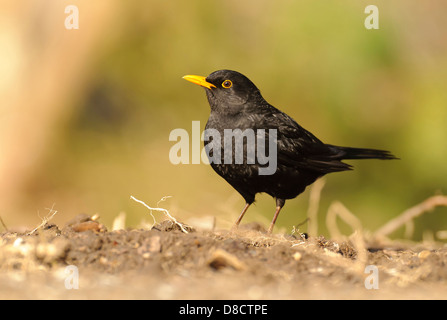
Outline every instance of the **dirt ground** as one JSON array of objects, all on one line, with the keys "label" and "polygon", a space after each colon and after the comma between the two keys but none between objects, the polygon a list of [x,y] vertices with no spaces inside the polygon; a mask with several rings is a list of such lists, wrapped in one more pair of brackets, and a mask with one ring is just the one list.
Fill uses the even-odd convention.
[{"label": "dirt ground", "polygon": [[354,241],[332,241],[321,237],[309,238],[299,233],[288,235],[278,234],[266,235],[263,227],[256,224],[242,225],[238,231],[220,230],[195,230],[187,227],[183,230],[169,219],[156,225],[151,230],[141,229],[107,231],[103,225],[93,217],[80,215],[63,227],[47,223],[28,233],[3,232],[0,236],[0,299],[7,299],[443,299],[447,298],[447,247],[442,244],[425,245],[412,243],[365,243],[364,250]]}]

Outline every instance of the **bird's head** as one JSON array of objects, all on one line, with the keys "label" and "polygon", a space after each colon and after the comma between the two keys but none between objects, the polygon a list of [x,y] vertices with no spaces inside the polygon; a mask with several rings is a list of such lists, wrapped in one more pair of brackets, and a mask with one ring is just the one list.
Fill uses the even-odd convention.
[{"label": "bird's head", "polygon": [[235,108],[245,105],[249,101],[257,99],[261,97],[259,89],[254,84],[254,83],[241,73],[229,70],[218,70],[206,77],[193,75],[189,75],[182,77],[186,80],[206,88],[206,92],[210,105],[212,109]]}]

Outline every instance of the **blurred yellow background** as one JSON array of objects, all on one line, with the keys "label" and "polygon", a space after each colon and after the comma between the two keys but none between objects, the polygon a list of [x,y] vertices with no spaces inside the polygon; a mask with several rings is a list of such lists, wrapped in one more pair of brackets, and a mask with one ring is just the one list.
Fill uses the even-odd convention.
[{"label": "blurred yellow background", "polygon": [[[244,205],[243,199],[207,165],[172,165],[169,160],[169,150],[174,143],[168,140],[171,130],[181,127],[191,132],[191,121],[198,120],[204,128],[210,110],[203,90],[181,79],[184,74],[207,75],[213,71],[226,68],[243,72],[260,88],[265,98],[325,142],[337,145],[386,149],[401,157],[399,161],[352,161],[355,171],[328,175],[322,194],[320,209],[321,233],[325,233],[324,220],[327,207],[337,199],[357,215],[367,230],[375,230],[393,217],[430,196],[447,191],[447,125],[447,3],[443,0],[420,1],[416,0],[375,1],[343,0],[268,1],[264,0],[228,1],[191,0],[151,1],[84,0],[8,1],[0,3],[0,216],[8,227],[36,226],[53,206],[58,213],[52,222],[63,224],[78,213],[98,214],[108,227],[120,212],[127,213],[127,226],[135,227],[144,219],[152,221],[146,209],[130,199],[130,194],[154,207],[163,196],[173,196],[159,205],[169,209],[178,220],[185,221],[192,217],[216,216],[218,226],[229,227]],[[302,196],[287,202],[277,222],[286,232],[305,219],[309,194],[307,190]],[[416,220],[415,240],[420,239],[423,231],[447,229],[447,208],[440,208]],[[256,205],[249,210],[243,222],[258,221],[267,225],[274,213],[274,202],[268,195],[258,195]],[[380,10],[379,31],[364,28],[365,6],[375,4]],[[76,5],[79,10],[79,29],[66,30],[67,5]]]}]

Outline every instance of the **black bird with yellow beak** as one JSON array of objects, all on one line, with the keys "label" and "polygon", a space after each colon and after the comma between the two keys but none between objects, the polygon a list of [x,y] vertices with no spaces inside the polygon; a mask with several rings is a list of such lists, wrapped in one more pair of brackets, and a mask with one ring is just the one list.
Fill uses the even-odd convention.
[{"label": "black bird with yellow beak", "polygon": [[[265,192],[276,199],[276,210],[267,233],[272,232],[278,216],[287,199],[295,198],[317,179],[329,173],[349,170],[353,167],[341,161],[347,159],[397,159],[389,151],[335,146],[323,143],[311,133],[300,126],[291,117],[272,106],[263,98],[258,88],[245,76],[238,72],[229,70],[220,70],[212,73],[207,77],[192,75],[183,76],[184,79],[204,87],[206,92],[211,111],[205,130],[219,133],[220,141],[215,141],[216,136],[209,140],[205,139],[205,143],[212,168],[243,196],[247,203],[235,223],[234,228],[238,226],[248,208],[255,200],[255,194]],[[259,172],[265,165],[258,160],[252,161],[244,154],[242,163],[224,161],[224,155],[229,151],[224,149],[225,145],[224,136],[229,131],[243,133],[252,130],[257,135],[262,131],[268,139],[268,132],[275,132],[276,154],[276,169],[273,174],[263,175]],[[249,140],[246,136],[242,139],[245,151],[251,148],[259,149],[259,145],[249,146]],[[220,155],[222,161],[216,161],[214,152],[219,144],[221,146]],[[230,152],[234,152],[235,146],[231,144]],[[259,144],[258,140],[251,140],[255,144]]]}]

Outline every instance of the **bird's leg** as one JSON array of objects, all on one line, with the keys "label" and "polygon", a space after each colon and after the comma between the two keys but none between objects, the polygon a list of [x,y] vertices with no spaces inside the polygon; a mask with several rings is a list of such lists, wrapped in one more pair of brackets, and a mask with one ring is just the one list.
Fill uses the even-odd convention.
[{"label": "bird's leg", "polygon": [[269,234],[271,234],[273,230],[275,223],[281,210],[285,203],[285,200],[276,198],[276,210],[274,216],[270,225],[267,232]]},{"label": "bird's leg", "polygon": [[237,229],[241,221],[247,210],[251,204],[250,203],[246,203],[245,207],[244,208],[238,218],[235,222],[232,228],[232,230],[233,230]]},{"label": "bird's leg", "polygon": [[269,234],[271,234],[273,230],[274,226],[278,216],[281,209],[281,207],[277,206],[276,209],[274,216],[270,225],[267,232]]}]

